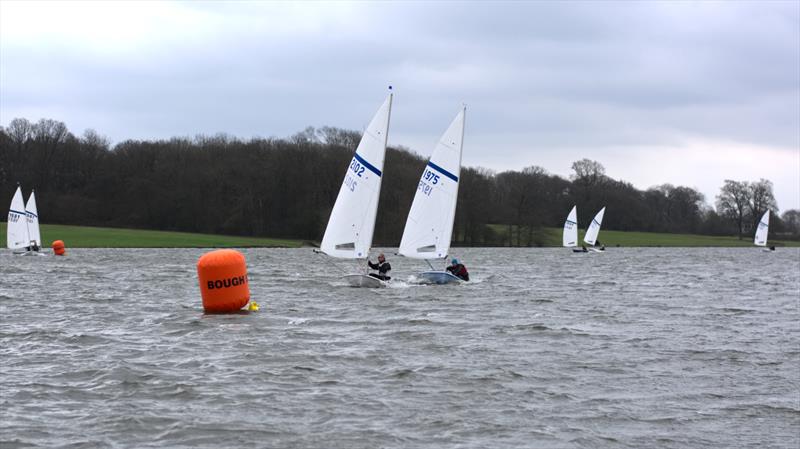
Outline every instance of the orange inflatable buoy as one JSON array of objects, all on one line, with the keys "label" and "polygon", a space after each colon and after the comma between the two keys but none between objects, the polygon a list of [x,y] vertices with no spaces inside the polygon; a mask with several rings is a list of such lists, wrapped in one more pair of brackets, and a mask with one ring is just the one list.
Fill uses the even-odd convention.
[{"label": "orange inflatable buoy", "polygon": [[66,255],[65,254],[65,245],[63,241],[61,240],[57,240],[53,242],[51,246],[53,250],[55,255],[60,256]]},{"label": "orange inflatable buoy", "polygon": [[238,311],[248,303],[250,296],[245,259],[243,255],[237,251],[225,249],[205,253],[197,262],[197,268],[204,311],[211,313],[226,313]]}]

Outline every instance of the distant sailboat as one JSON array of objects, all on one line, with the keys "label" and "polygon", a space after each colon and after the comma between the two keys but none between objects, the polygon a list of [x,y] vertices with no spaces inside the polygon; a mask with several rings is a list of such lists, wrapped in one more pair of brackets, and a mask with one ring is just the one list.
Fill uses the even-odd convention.
[{"label": "distant sailboat", "polygon": [[768,236],[769,224],[770,212],[768,209],[763,215],[760,220],[757,227],[754,239],[754,245],[758,246],[763,247],[765,251],[769,251],[774,250],[774,247],[766,248]]},{"label": "distant sailboat", "polygon": [[[399,254],[407,257],[426,260],[435,259],[445,259],[449,253],[457,201],[463,142],[466,107],[462,107],[437,144],[422,174],[407,220],[399,249]],[[416,276],[421,282],[439,284],[461,282],[461,279],[444,270],[436,270],[428,263],[432,270],[420,273]]]},{"label": "distant sailboat", "polygon": [[[390,93],[367,127],[349,165],[330,217],[320,247],[320,251],[332,257],[351,259],[364,259],[368,258],[373,236],[380,192],[392,101]],[[343,276],[350,285],[360,287],[384,287],[385,282],[363,273]]]},{"label": "distant sailboat", "polygon": [[28,227],[30,246],[37,248],[41,248],[42,245],[38,213],[34,191],[31,191],[31,193],[25,207],[27,217]]},{"label": "distant sailboat", "polygon": [[41,247],[41,240],[39,227],[38,214],[35,200],[35,196],[33,192],[29,198],[27,207],[24,202],[21,187],[18,186],[10,204],[7,222],[7,248],[14,250],[14,254],[33,255],[45,255],[37,250]]},{"label": "distant sailboat", "polygon": [[[590,245],[590,246],[594,246],[597,240],[598,236],[601,226],[605,210],[604,206],[595,216],[590,224],[584,237],[584,242]],[[592,248],[592,250],[597,251],[601,251],[598,249]]]},{"label": "distant sailboat", "polygon": [[576,247],[578,239],[577,212],[576,206],[573,206],[564,224],[563,235],[563,247]]},{"label": "distant sailboat", "polygon": [[27,222],[27,215],[23,198],[21,187],[18,186],[10,204],[7,223],[7,248],[14,250],[25,249],[30,243]]}]

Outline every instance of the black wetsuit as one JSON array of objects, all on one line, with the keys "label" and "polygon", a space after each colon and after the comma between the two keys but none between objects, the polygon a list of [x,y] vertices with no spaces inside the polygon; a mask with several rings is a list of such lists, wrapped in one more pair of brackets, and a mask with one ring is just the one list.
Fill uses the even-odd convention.
[{"label": "black wetsuit", "polygon": [[457,265],[452,265],[446,268],[447,271],[451,273],[455,276],[465,281],[469,281],[469,276],[468,272],[466,268],[463,264],[455,264]]},{"label": "black wetsuit", "polygon": [[381,280],[386,281],[390,280],[392,278],[388,274],[391,269],[390,263],[384,261],[383,263],[373,263],[370,261],[368,261],[368,264],[371,269],[378,270],[378,273],[369,273],[369,276],[374,277]]}]

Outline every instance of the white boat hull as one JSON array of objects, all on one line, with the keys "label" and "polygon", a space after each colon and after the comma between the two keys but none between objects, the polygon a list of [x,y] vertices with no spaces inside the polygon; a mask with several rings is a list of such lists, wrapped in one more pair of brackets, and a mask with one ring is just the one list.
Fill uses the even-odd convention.
[{"label": "white boat hull", "polygon": [[419,284],[433,284],[438,285],[458,283],[464,282],[463,280],[446,271],[427,271],[418,274],[416,277]]},{"label": "white boat hull", "polygon": [[12,254],[22,256],[47,256],[48,254],[43,252],[29,251],[16,251]]},{"label": "white boat hull", "polygon": [[362,274],[352,274],[343,276],[343,277],[348,283],[351,287],[370,288],[383,288],[388,286],[387,282],[381,280],[374,277]]}]

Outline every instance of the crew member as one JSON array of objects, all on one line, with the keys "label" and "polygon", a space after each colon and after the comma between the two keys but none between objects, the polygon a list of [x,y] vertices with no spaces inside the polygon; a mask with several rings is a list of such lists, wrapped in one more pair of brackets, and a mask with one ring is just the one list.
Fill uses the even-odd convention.
[{"label": "crew member", "polygon": [[469,275],[467,270],[465,266],[458,261],[460,260],[453,258],[450,266],[445,269],[451,273],[455,276],[465,281],[469,281]]},{"label": "crew member", "polygon": [[378,262],[379,263],[375,264],[368,260],[368,264],[369,268],[373,269],[378,271],[378,273],[369,273],[369,276],[376,278],[380,280],[387,281],[392,278],[388,275],[391,269],[391,265],[387,262],[383,253],[380,253],[378,257]]}]

